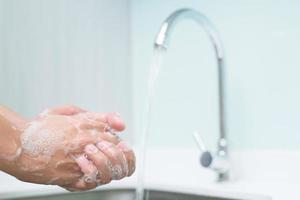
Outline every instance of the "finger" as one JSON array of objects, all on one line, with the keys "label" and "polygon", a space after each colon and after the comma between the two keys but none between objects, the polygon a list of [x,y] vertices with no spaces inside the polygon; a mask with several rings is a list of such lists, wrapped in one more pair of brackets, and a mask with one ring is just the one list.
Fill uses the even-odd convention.
[{"label": "finger", "polygon": [[84,118],[83,118],[79,120],[82,120],[79,127],[82,129],[91,129],[89,130],[97,129],[97,130],[102,132],[106,131],[107,127],[107,126],[108,125],[103,122],[101,122],[97,121]]},{"label": "finger", "polygon": [[95,113],[89,112],[85,112],[87,113],[81,113],[75,116],[74,117],[74,122],[76,123],[80,123],[80,128],[85,129],[98,129],[102,131],[107,131],[105,130],[109,127],[106,121],[103,117],[102,114]]},{"label": "finger", "polygon": [[133,151],[127,144],[125,141],[121,141],[117,146],[124,154],[126,158],[128,165],[128,172],[127,176],[131,176],[134,173],[136,165],[136,160],[135,155]]},{"label": "finger", "polygon": [[98,121],[106,123],[113,129],[117,131],[123,131],[125,128],[125,124],[118,113],[108,113],[104,114],[89,112],[90,113],[86,113],[86,116],[95,120]]},{"label": "finger", "polygon": [[66,115],[74,115],[80,113],[86,112],[86,110],[84,110],[78,107],[71,105],[65,105],[67,106],[63,106],[52,108],[53,109],[48,109],[47,114]]},{"label": "finger", "polygon": [[115,129],[117,131],[122,131],[126,128],[125,124],[118,113],[110,113],[106,115],[107,121],[111,128]]},{"label": "finger", "polygon": [[95,145],[91,144],[90,144],[86,146],[84,150],[88,157],[94,164],[97,168],[100,173],[99,172],[99,176],[97,179],[97,184],[106,184],[110,182],[111,182],[112,179],[111,174],[112,173],[111,170],[109,162],[110,162],[105,154],[100,151],[99,150]]},{"label": "finger", "polygon": [[116,145],[120,142],[120,139],[118,135],[110,133],[111,132],[106,131],[105,132],[101,132],[100,131],[99,136],[102,140],[107,141]]},{"label": "finger", "polygon": [[97,184],[95,183],[86,183],[83,179],[79,179],[78,181],[72,184],[61,186],[64,188],[69,191],[73,192],[78,191],[82,191],[89,190],[93,189],[97,187]]},{"label": "finger", "polygon": [[121,151],[112,143],[105,141],[101,141],[96,145],[109,159],[112,165],[108,167],[112,168],[111,169],[111,175],[113,180],[118,180],[124,178],[128,173],[128,166],[126,158],[122,151]]},{"label": "finger", "polygon": [[118,134],[118,133],[113,132],[110,127],[106,126],[108,125],[101,124],[101,122],[95,122],[91,123],[84,123],[80,125],[80,129],[84,129],[84,133],[88,134],[97,140],[99,139],[107,141],[117,145],[120,141],[121,140]]},{"label": "finger", "polygon": [[98,175],[98,171],[96,167],[94,166],[92,162],[88,160],[85,156],[82,155],[75,159],[75,160],[83,173],[84,173],[84,175],[83,177],[85,182],[87,183],[91,183],[96,182],[96,180]]}]

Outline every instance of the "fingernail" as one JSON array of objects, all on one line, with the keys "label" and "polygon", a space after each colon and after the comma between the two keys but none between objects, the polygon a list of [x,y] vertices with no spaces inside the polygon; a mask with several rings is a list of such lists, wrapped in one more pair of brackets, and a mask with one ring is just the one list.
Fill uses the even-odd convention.
[{"label": "fingernail", "polygon": [[106,141],[102,141],[98,143],[97,142],[97,147],[103,150],[110,148],[112,145],[112,143]]},{"label": "fingernail", "polygon": [[92,144],[88,144],[87,146],[86,144],[85,150],[87,153],[94,154],[98,152],[98,151],[97,147]]},{"label": "fingernail", "polygon": [[118,180],[122,178],[123,178],[124,175],[123,172],[122,168],[118,165],[117,165],[113,167],[112,170],[112,179],[114,180]]},{"label": "fingernail", "polygon": [[129,146],[127,142],[123,141],[121,141],[117,146],[123,151],[131,151],[132,150]]}]

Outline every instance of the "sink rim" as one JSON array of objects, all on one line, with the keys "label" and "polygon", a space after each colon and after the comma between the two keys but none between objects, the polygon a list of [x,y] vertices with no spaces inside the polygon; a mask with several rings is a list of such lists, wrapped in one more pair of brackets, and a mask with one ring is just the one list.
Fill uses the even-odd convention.
[{"label": "sink rim", "polygon": [[[155,192],[178,193],[185,195],[195,195],[211,197],[230,199],[237,200],[241,199],[242,200],[272,200],[271,196],[260,194],[247,193],[241,192],[231,192],[215,190],[211,190],[200,188],[195,191],[195,188],[183,187],[179,187],[163,185],[157,185],[148,187],[145,189],[147,190]],[[13,196],[11,193],[7,194],[1,194],[0,200],[5,199],[24,198],[48,196],[55,195],[60,195],[69,194],[71,193],[62,189],[58,190],[55,186],[51,189],[47,190],[42,189],[38,190],[14,193]],[[104,191],[126,191],[124,190],[135,192],[136,188],[132,186],[119,186],[115,187],[106,186],[100,187],[90,191],[84,191],[79,193],[99,192]]]}]

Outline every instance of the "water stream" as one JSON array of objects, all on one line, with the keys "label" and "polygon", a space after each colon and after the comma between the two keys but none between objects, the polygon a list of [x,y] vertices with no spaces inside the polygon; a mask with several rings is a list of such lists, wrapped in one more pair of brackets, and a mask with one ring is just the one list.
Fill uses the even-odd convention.
[{"label": "water stream", "polygon": [[[137,161],[138,171],[137,181],[136,194],[136,200],[143,200],[144,198],[145,172],[145,160],[146,154],[147,142],[149,135],[149,129],[151,124],[152,108],[153,100],[155,95],[157,80],[162,62],[162,59],[164,54],[166,50],[164,48],[156,47],[155,46],[154,50],[152,62],[150,66],[150,70],[148,80],[148,90],[146,102],[144,124],[140,142],[139,147],[139,153],[140,157]],[[146,200],[148,199],[146,194]]]}]

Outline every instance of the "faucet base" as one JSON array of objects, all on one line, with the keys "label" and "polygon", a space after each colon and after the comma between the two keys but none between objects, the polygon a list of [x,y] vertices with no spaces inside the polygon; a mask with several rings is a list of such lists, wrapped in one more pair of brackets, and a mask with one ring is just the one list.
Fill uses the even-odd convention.
[{"label": "faucet base", "polygon": [[229,173],[227,172],[223,173],[218,173],[217,181],[220,182],[228,181],[229,179]]}]

